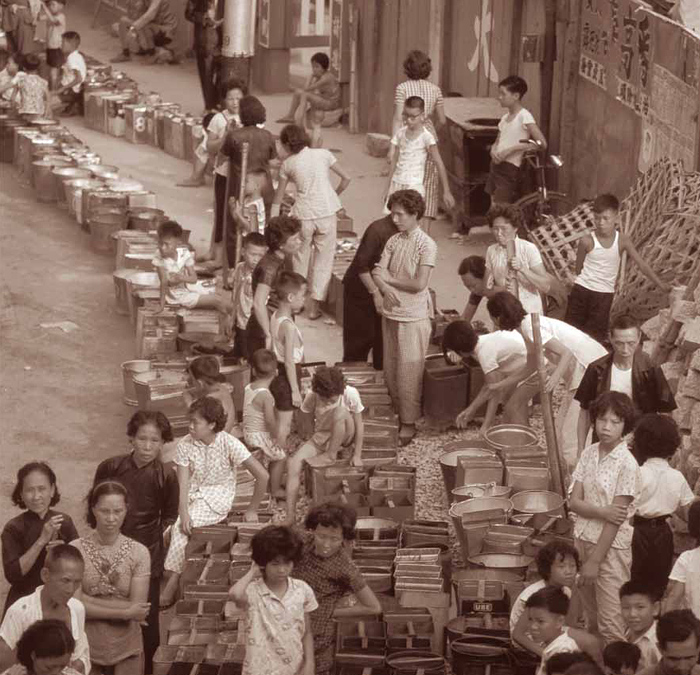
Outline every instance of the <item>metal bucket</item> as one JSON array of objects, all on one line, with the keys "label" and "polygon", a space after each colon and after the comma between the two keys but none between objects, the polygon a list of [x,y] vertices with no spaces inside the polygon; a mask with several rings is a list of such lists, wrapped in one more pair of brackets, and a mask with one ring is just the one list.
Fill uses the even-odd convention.
[{"label": "metal bucket", "polygon": [[511,498],[514,515],[532,515],[530,519],[522,519],[518,518],[519,522],[526,522],[528,526],[538,530],[546,529],[557,521],[561,522],[560,530],[566,528],[564,500],[559,494],[547,491],[536,491],[532,490],[519,492]]},{"label": "metal bucket", "polygon": [[115,209],[123,213],[122,224],[118,229],[127,229],[126,209],[127,201],[125,195],[102,188],[92,190],[84,190],[82,204],[83,212],[83,228],[89,230],[90,222],[92,214],[104,209]]},{"label": "metal bucket", "polygon": [[526,575],[527,569],[534,560],[533,556],[518,555],[495,553],[482,553],[467,557],[469,565],[473,570],[476,579],[479,574],[484,575],[480,578],[504,581],[523,581]]},{"label": "metal bucket", "polygon": [[165,212],[161,209],[145,207],[135,207],[129,209],[129,225],[130,229],[139,230],[143,232],[148,232],[157,229],[158,225],[166,219]]},{"label": "metal bucket", "polygon": [[124,395],[123,399],[125,404],[131,406],[139,406],[137,398],[136,391],[133,379],[135,374],[148,372],[152,369],[152,365],[151,361],[145,360],[132,360],[121,364],[123,377]]},{"label": "metal bucket", "polygon": [[101,164],[97,167],[91,169],[94,176],[105,181],[109,179],[114,179],[118,177],[119,172],[119,168],[115,166]]},{"label": "metal bucket", "polygon": [[[456,480],[457,458],[460,456],[482,456],[487,457],[495,455],[489,448],[476,447],[472,447],[464,443],[459,444],[447,444],[443,449],[447,450],[440,457],[440,465],[447,496],[451,495],[456,486]],[[448,446],[454,446],[449,449]],[[454,445],[458,445],[455,449]]]},{"label": "metal bucket", "polygon": [[123,269],[118,269],[113,274],[113,278],[115,289],[115,301],[117,314],[129,316],[128,279],[139,273],[137,270]]},{"label": "metal bucket", "polygon": [[454,675],[512,675],[514,670],[510,662],[508,645],[499,639],[480,636],[461,637],[451,642],[450,647],[450,658]]},{"label": "metal bucket", "polygon": [[106,180],[109,189],[118,192],[139,192],[144,190],[143,184],[135,180],[126,178],[111,178]]},{"label": "metal bucket", "polygon": [[512,502],[508,499],[497,497],[478,497],[465,501],[452,504],[449,511],[463,555],[465,559],[470,555],[480,552],[483,540],[490,525],[498,523],[507,523],[513,508]]},{"label": "metal bucket", "polygon": [[89,179],[92,173],[88,170],[72,167],[57,166],[53,170],[57,200],[61,204],[67,206],[68,198],[65,187],[66,181],[81,179]]},{"label": "metal bucket", "polygon": [[32,167],[33,183],[35,188],[37,201],[41,202],[48,203],[57,201],[57,193],[55,180],[53,174],[54,168],[58,166],[65,166],[70,163],[71,159],[67,158],[54,157],[56,158],[46,158],[32,163]]},{"label": "metal bucket", "polygon": [[447,665],[445,659],[440,655],[432,652],[420,650],[407,650],[393,653],[386,657],[386,665],[389,670],[390,675],[444,675],[447,671]]},{"label": "metal bucket", "polygon": [[509,498],[511,494],[512,490],[509,486],[505,486],[493,484],[472,484],[455,488],[452,492],[454,502],[461,502],[472,498],[485,497],[498,497]]},{"label": "metal bucket", "polygon": [[492,448],[504,457],[516,454],[522,454],[523,450],[534,450],[538,445],[538,439],[536,433],[530,428],[526,426],[513,424],[496,425],[487,430],[484,436],[488,444]]},{"label": "metal bucket", "polygon": [[66,181],[64,188],[66,192],[66,200],[69,212],[73,214],[79,224],[83,223],[83,212],[82,203],[84,190],[97,189],[103,186],[102,181],[94,179],[75,179]]},{"label": "metal bucket", "polygon": [[89,217],[89,225],[91,236],[91,246],[97,253],[114,255],[116,247],[112,235],[126,226],[126,214],[118,209],[105,208],[92,211]]},{"label": "metal bucket", "polygon": [[0,115],[0,162],[5,163],[12,163],[14,160],[14,147],[13,130],[23,126],[23,122],[18,118],[7,115]]},{"label": "metal bucket", "polygon": [[154,272],[150,272],[138,271],[138,273],[127,279],[127,292],[129,312],[132,322],[135,326],[136,321],[137,309],[134,297],[134,291],[145,290],[151,288],[160,289],[160,281],[158,273]]}]

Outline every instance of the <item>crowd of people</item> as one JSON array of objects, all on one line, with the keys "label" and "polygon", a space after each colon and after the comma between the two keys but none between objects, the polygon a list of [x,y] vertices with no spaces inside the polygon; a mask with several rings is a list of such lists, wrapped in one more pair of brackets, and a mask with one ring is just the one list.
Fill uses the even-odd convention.
[{"label": "crowd of people", "polygon": [[[243,520],[255,522],[264,494],[286,505],[283,523],[268,526],[252,537],[252,567],[230,590],[230,599],[246,616],[245,674],[327,675],[333,670],[333,619],[380,614],[380,603],[350,558],[357,515],[347,506],[324,502],[303,515],[304,530],[297,530],[299,494],[304,461],[320,456],[331,466],[342,456],[361,467],[364,435],[363,400],[337,367],[317,367],[308,392],[301,391],[300,369],[304,362],[304,336],[294,318],[302,312],[317,320],[327,294],[336,247],[338,214],[350,177],[331,152],[321,147],[323,114],[339,107],[340,93],[325,54],[314,54],[309,82],[293,96],[278,142],[265,128],[266,108],[239,81],[213,86],[212,50],[220,24],[213,2],[189,2],[187,18],[195,22],[198,64],[207,108],[223,93],[221,108],[209,116],[190,186],[202,185],[209,162],[214,164],[215,219],[208,266],[231,263],[230,288],[211,293],[197,286],[196,260],[175,220],[160,223],[154,268],[160,277],[160,305],[219,310],[233,335],[232,354],[250,364],[253,377],[245,389],[240,438],[233,434],[236,412],[230,392],[221,385],[217,358],[203,356],[190,363],[189,431],[176,445],[174,470],[160,461],[164,444],[174,441],[170,421],[160,412],[138,411],[127,424],[130,452],[100,462],[86,500],[86,531],[54,508],[60,498],[56,475],[45,462],[30,462],[19,469],[12,502],[23,511],[5,525],[2,535],[3,566],[11,586],[0,631],[0,670],[43,675],[101,672],[128,675],[150,674],[160,638],[159,615],[178,599],[188,543],[195,528],[223,522],[233,508],[238,480],[247,471],[255,483]],[[454,421],[462,429],[478,419],[483,433],[497,420],[528,425],[531,400],[538,391],[533,315],[537,314],[549,371],[546,389],[565,391],[558,422],[561,435],[569,408],[579,406],[568,505],[573,517],[573,544],[550,542],[536,557],[540,579],[513,602],[510,630],[516,654],[541,674],[609,675],[697,675],[700,646],[700,505],[682,474],[668,464],[680,445],[673,396],[663,374],[640,349],[641,331],[629,317],[609,317],[622,254],[626,254],[661,290],[669,289],[619,231],[619,201],[611,194],[594,200],[595,229],[579,242],[575,281],[565,314],[552,317],[547,296],[558,290],[535,245],[518,236],[521,215],[513,205],[523,157],[533,140],[542,149],[547,141],[522,102],[528,84],[512,75],[499,84],[499,99],[506,110],[493,148],[488,188],[494,203],[488,217],[495,241],[482,256],[469,256],[457,270],[470,295],[461,319],[446,326],[442,346],[447,362],[476,361],[484,373],[484,388]],[[413,50],[404,63],[407,80],[396,87],[394,122],[383,217],[368,226],[344,281],[343,360],[368,361],[382,372],[400,422],[399,443],[404,448],[419,434],[424,366],[429,347],[434,306],[428,287],[437,262],[437,244],[428,231],[441,206],[450,211],[455,202],[437,146],[437,128],[446,122],[441,91],[429,81],[430,58]],[[3,2],[3,21],[9,21],[13,55],[0,52],[0,96],[9,92],[23,114],[45,114],[51,110],[50,88],[72,106],[85,76],[78,35],[65,29],[60,0],[40,6],[48,15],[47,55],[51,85],[35,74],[39,61],[27,48],[36,19],[33,0]],[[139,54],[155,56],[170,43],[175,24],[168,0],[132,1],[120,26],[121,62]],[[670,516],[682,516],[699,546],[675,559]],[[312,431],[296,450],[291,435],[295,413]],[[471,321],[484,296],[494,332]],[[280,216],[291,185],[296,196],[289,212]]]}]

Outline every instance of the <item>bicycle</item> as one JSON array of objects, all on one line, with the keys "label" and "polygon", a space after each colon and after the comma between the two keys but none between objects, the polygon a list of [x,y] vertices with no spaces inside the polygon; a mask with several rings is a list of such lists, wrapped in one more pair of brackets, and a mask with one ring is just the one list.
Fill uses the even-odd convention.
[{"label": "bicycle", "polygon": [[537,186],[535,191],[523,196],[513,204],[521,210],[523,226],[526,235],[545,223],[548,219],[560,217],[572,210],[573,204],[564,193],[548,190],[546,182],[546,170],[551,168],[558,169],[563,166],[563,161],[559,155],[547,155],[545,150],[538,141],[531,139],[527,142],[533,146],[525,152],[524,158],[534,173]]}]

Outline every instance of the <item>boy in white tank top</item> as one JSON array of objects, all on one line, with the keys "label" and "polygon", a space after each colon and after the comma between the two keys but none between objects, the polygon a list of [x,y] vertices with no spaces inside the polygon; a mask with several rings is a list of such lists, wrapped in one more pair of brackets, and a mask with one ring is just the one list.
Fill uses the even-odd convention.
[{"label": "boy in white tank top", "polygon": [[565,321],[585,332],[603,344],[607,344],[610,311],[612,305],[617,277],[623,252],[627,252],[629,258],[637,264],[644,275],[664,292],[669,292],[670,286],[662,281],[641,257],[629,238],[617,230],[620,206],[619,200],[613,194],[602,194],[593,201],[595,228],[593,232],[579,239],[576,262],[576,279],[569,298]]}]

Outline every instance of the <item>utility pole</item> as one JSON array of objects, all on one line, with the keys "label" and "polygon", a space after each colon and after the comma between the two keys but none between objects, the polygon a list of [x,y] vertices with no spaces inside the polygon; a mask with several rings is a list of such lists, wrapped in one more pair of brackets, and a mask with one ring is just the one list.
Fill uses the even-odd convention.
[{"label": "utility pole", "polygon": [[254,51],[256,28],[256,0],[224,0],[224,15],[221,72],[220,80],[223,85],[232,79],[237,79],[244,83],[250,89],[252,74],[251,61]]}]

